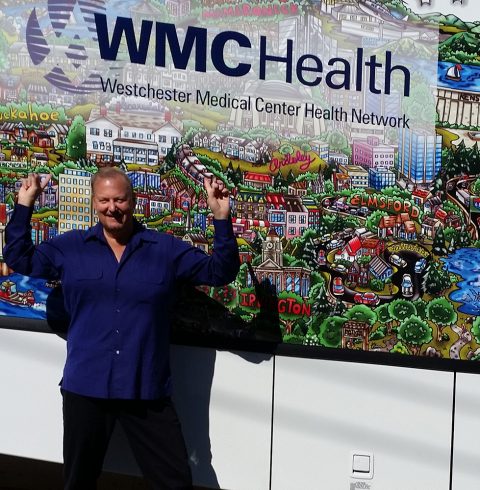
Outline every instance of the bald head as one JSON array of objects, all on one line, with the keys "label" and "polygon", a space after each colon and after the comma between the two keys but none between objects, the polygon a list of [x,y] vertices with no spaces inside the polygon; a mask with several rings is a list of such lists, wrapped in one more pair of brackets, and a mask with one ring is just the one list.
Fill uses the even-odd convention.
[{"label": "bald head", "polygon": [[106,180],[110,179],[123,181],[128,188],[129,197],[134,198],[134,193],[132,184],[129,178],[123,171],[116,167],[104,167],[99,169],[96,173],[92,175],[91,179],[92,197],[95,193],[96,186],[100,180]]}]

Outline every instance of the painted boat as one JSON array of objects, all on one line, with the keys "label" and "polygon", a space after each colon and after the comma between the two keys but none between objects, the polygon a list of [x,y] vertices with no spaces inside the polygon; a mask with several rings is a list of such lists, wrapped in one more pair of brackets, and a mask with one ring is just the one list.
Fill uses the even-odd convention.
[{"label": "painted boat", "polygon": [[22,306],[32,306],[35,302],[34,294],[33,290],[29,290],[22,292],[17,291],[16,284],[15,282],[9,280],[5,280],[0,285],[0,300],[7,302],[11,304]]},{"label": "painted boat", "polygon": [[448,69],[446,74],[445,77],[450,80],[456,81],[460,81],[461,79],[461,70],[463,69],[461,65],[459,64],[455,64],[457,65],[452,66]]}]

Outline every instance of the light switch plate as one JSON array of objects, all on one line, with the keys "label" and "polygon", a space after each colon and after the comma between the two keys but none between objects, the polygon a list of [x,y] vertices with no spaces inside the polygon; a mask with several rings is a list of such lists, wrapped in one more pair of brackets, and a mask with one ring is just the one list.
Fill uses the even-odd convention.
[{"label": "light switch plate", "polygon": [[372,452],[360,450],[352,451],[350,459],[350,474],[352,478],[363,479],[372,479],[374,472],[374,457]]}]

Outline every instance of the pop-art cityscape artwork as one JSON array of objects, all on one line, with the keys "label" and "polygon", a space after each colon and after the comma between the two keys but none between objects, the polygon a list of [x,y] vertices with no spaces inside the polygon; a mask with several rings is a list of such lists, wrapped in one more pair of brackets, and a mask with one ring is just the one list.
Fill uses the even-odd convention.
[{"label": "pop-art cityscape artwork", "polygon": [[[2,247],[22,177],[30,171],[54,176],[36,203],[32,220],[32,239],[36,244],[73,229],[86,229],[95,224],[89,184],[91,175],[104,166],[119,166],[129,175],[136,193],[135,217],[147,228],[174,235],[211,254],[214,230],[202,183],[205,176],[217,175],[230,190],[233,225],[242,264],[236,281],[222,288],[201,287],[180,295],[174,329],[189,334],[297,344],[309,349],[324,347],[473,361],[480,360],[480,25],[469,0],[53,0],[0,0],[0,243]],[[0,315],[7,318],[46,319],[48,296],[62,284],[24,277],[9,269],[0,256]]]}]

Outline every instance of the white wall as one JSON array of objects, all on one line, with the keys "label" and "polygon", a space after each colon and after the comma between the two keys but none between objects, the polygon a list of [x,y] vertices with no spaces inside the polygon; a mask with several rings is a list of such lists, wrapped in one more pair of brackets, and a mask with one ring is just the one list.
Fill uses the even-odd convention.
[{"label": "white wall", "polygon": [[453,467],[452,482],[452,490],[459,490],[474,489],[479,487],[480,439],[478,435],[480,432],[480,376],[473,374],[457,373],[456,378],[455,419]]},{"label": "white wall", "polygon": [[385,366],[283,357],[276,359],[272,485],[272,490],[313,489],[348,489],[360,479],[351,478],[352,453],[373,454],[373,479],[363,480],[377,490],[445,490],[449,488],[453,374]]},{"label": "white wall", "polygon": [[58,384],[61,378],[62,370],[65,354],[65,341],[53,335],[0,329],[0,443],[0,453],[58,462],[62,461],[61,395]]},{"label": "white wall", "polygon": [[[195,482],[199,485],[232,490],[295,490],[304,489],[353,490],[363,488],[373,490],[464,490],[478,487],[478,462],[480,458],[480,377],[475,375],[345,362],[294,358],[181,346],[172,348],[172,367],[176,389],[175,399],[187,441]],[[58,386],[64,361],[65,343],[55,335],[0,329],[0,453],[57,462],[61,462],[61,399]],[[106,469],[138,475],[138,469],[120,431],[114,435],[106,463]],[[372,480],[351,478],[351,455],[356,450],[374,454],[374,472]],[[450,488],[452,420],[456,385],[452,483]]]}]

